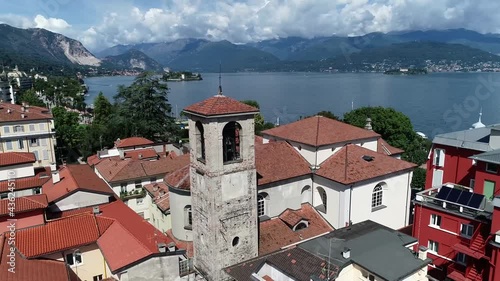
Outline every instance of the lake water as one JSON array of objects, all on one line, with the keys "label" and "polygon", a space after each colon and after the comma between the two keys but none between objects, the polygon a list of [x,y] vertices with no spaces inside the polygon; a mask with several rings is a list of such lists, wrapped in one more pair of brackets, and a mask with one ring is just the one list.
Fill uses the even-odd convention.
[{"label": "lake water", "polygon": [[[231,73],[222,75],[223,94],[239,100],[250,99],[258,101],[265,119],[274,123],[279,116],[281,124],[292,122],[303,116],[312,115],[323,110],[331,111],[337,115],[341,116],[353,107],[372,106],[393,107],[410,117],[416,131],[420,131],[431,137],[438,133],[467,129],[478,120],[479,113],[481,106],[483,113],[482,120],[484,124],[500,123],[500,73],[434,73],[423,76],[392,76],[375,73],[355,73],[341,74],[319,73]],[[184,107],[207,98],[217,93],[218,85],[218,74],[203,74],[204,81],[169,82],[170,91],[169,98],[174,113],[180,113]],[[96,95],[101,91],[111,100],[120,84],[129,86],[135,77],[114,76],[116,77],[96,77],[84,79],[89,88],[88,104],[92,103]]]}]

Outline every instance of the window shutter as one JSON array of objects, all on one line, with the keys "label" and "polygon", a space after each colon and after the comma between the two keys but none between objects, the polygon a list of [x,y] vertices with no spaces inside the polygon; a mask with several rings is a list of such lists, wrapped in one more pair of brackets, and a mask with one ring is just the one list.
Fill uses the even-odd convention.
[{"label": "window shutter", "polygon": [[444,150],[439,150],[439,165],[440,167],[444,167],[444,165],[445,155]]}]

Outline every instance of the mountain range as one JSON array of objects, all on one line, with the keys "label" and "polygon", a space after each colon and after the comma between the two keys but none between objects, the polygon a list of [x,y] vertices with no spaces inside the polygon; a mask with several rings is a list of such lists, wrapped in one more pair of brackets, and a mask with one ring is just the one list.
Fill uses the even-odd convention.
[{"label": "mountain range", "polygon": [[82,69],[95,68],[118,69],[136,69],[160,71],[165,67],[180,71],[217,72],[221,63],[223,72],[248,71],[297,71],[306,70],[317,71],[321,68],[333,67],[342,70],[356,71],[351,66],[367,63],[377,63],[390,62],[402,65],[420,65],[429,60],[459,60],[474,63],[490,61],[498,62],[500,51],[500,36],[495,34],[484,34],[464,29],[395,32],[387,33],[372,33],[361,36],[351,37],[334,36],[310,38],[293,37],[273,39],[245,44],[234,44],[225,40],[216,42],[203,39],[180,39],[172,42],[146,43],[126,45],[117,45],[92,54],[79,41],[42,29],[21,29],[0,23],[0,62],[7,65],[17,65],[27,67],[41,67],[58,70],[64,67]]}]

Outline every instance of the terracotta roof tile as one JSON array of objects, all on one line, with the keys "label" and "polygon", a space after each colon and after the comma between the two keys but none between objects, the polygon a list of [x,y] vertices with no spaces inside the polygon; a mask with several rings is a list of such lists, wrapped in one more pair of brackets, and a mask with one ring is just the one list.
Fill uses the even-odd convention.
[{"label": "terracotta roof tile", "polygon": [[145,138],[139,137],[129,137],[131,138],[126,138],[121,140],[117,140],[114,145],[118,148],[124,148],[128,147],[141,146],[150,145],[154,144],[154,142]]},{"label": "terracotta roof tile", "polygon": [[292,227],[294,226],[304,219],[298,212],[290,209],[288,209],[283,212],[283,213],[279,215],[279,218],[289,226]]},{"label": "terracotta roof tile", "polygon": [[87,245],[97,241],[99,234],[95,219],[93,215],[81,215],[53,221],[41,226],[23,229],[16,232],[16,245],[18,249],[25,257],[30,258],[38,257],[76,247],[83,245]]},{"label": "terracotta roof tile", "polygon": [[148,159],[159,158],[159,156],[156,151],[152,148],[144,148],[146,149],[141,149],[125,151],[124,153],[124,157],[126,158],[141,159]]},{"label": "terracotta roof tile", "polygon": [[387,155],[391,156],[392,155],[400,154],[404,152],[404,150],[394,147],[390,145],[384,140],[381,138],[379,138],[377,142],[377,152]]},{"label": "terracotta roof tile", "polygon": [[184,111],[205,116],[213,116],[229,114],[244,113],[257,113],[259,110],[256,108],[248,105],[229,97],[222,95],[216,95],[200,102],[191,105],[185,108]]},{"label": "terracotta roof tile", "polygon": [[271,276],[266,275],[262,277],[265,281],[273,281],[275,280],[270,277]]},{"label": "terracotta roof tile", "polygon": [[123,160],[112,157],[104,159],[99,163],[95,167],[108,183],[111,182],[115,182],[146,178],[153,176],[163,176],[176,170],[188,164],[190,160],[189,158],[189,154],[179,156],[175,157],[171,156],[161,157],[157,160],[141,160],[127,159]]},{"label": "terracotta roof tile", "polygon": [[[52,115],[47,108],[38,107],[34,106],[29,106],[25,112],[22,112],[22,107],[21,105],[6,103],[0,103],[0,123],[5,122],[19,121],[38,120],[49,119],[53,119]],[[25,118],[21,118],[23,113]],[[10,114],[8,112],[10,108]]]},{"label": "terracotta roof tile", "polygon": [[169,192],[167,185],[163,182],[157,182],[159,183],[154,183],[145,185],[144,187],[149,193],[152,197],[153,199],[153,203],[155,203],[160,210],[164,212],[170,209]]},{"label": "terracotta roof tile", "polygon": [[165,176],[165,181],[167,185],[174,188],[186,190],[190,190],[190,165],[186,165],[180,169]]},{"label": "terracotta roof tile", "polygon": [[5,236],[0,234],[0,280],[5,281],[31,281],[35,280],[40,281],[81,281],[67,265],[64,261],[46,260],[29,260],[22,256],[16,251],[15,254],[15,273],[8,272],[10,266],[7,262],[8,256],[6,255],[10,254],[10,246],[8,245],[8,241]]},{"label": "terracotta roof tile", "polygon": [[26,152],[0,152],[0,167],[7,166],[23,164],[28,163],[34,163],[36,160],[34,153]]},{"label": "terracotta roof tile", "polygon": [[293,278],[293,280],[307,281],[311,280],[311,276],[320,276],[326,280],[325,268],[329,268],[331,272],[330,276],[335,276],[335,273],[340,269],[331,263],[329,267],[327,262],[323,259],[313,255],[303,249],[296,247],[292,247],[287,249],[281,250],[271,254],[246,261],[242,263],[226,268],[225,271],[236,280],[253,280],[252,274],[259,271],[260,268],[266,263],[282,271],[285,275]]},{"label": "terracotta roof tile", "polygon": [[43,185],[43,193],[47,195],[49,202],[53,202],[62,198],[71,193],[79,190],[99,193],[104,194],[114,195],[113,190],[100,178],[94,172],[90,166],[83,164],[77,164],[73,165],[69,165],[62,167],[59,171],[61,180],[54,184],[53,181],[49,181]]},{"label": "terracotta roof tile", "polygon": [[381,136],[373,131],[360,128],[335,120],[326,117],[318,116],[311,117],[261,132],[265,137],[270,136],[292,141],[313,146],[315,147],[339,143],[352,142],[350,141],[357,140],[375,138]]},{"label": "terracotta roof tile", "polygon": [[260,222],[259,241],[259,256],[264,255],[278,250],[284,247],[321,234],[334,230],[310,204],[304,203],[299,210],[287,210],[283,213],[285,220],[294,217],[295,221],[297,217],[308,221],[309,223],[308,227],[295,231],[291,230],[293,226],[289,226],[280,216],[266,221]]},{"label": "terracotta roof tile", "polygon": [[97,154],[95,154],[90,156],[87,159],[87,164],[91,166],[93,166],[99,163],[102,159],[101,160]]},{"label": "terracotta roof tile", "polygon": [[[35,195],[19,197],[15,197],[14,200],[15,206],[14,210],[14,214],[18,214],[20,213],[27,212],[35,210],[41,210],[45,209],[48,205],[47,198],[45,194],[38,194],[40,195]],[[9,205],[12,201],[11,202],[9,198],[5,198],[0,200],[0,217],[3,216],[8,215],[11,213],[9,209]]]},{"label": "terracotta roof tile", "polygon": [[[320,168],[315,174],[343,184],[350,184],[401,171],[413,169],[417,165],[382,154],[373,151],[356,145],[347,145],[341,149],[321,164]],[[364,159],[365,155],[372,159],[370,162]],[[348,160],[346,169],[346,153]]]},{"label": "terracotta roof tile", "polygon": [[[34,188],[41,187],[47,182],[51,179],[51,174],[50,167],[43,167],[41,168],[34,168],[35,174],[36,175],[28,177],[18,178],[14,179],[15,185],[15,189],[19,191],[20,190],[30,189]],[[5,180],[0,182],[0,193],[4,193],[9,191],[9,180]]]},{"label": "terracotta roof tile", "polygon": [[259,175],[258,181],[258,185],[262,185],[305,175],[310,174],[311,170],[307,161],[289,144],[283,141],[257,145],[255,146],[256,162],[256,168]]}]

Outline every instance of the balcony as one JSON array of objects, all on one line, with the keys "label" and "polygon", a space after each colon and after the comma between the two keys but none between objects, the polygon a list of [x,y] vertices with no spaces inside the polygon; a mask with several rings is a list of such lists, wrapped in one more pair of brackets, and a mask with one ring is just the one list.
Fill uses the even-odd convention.
[{"label": "balcony", "polygon": [[136,189],[132,191],[126,192],[128,191],[122,192],[120,192],[120,198],[124,201],[136,198],[142,198],[146,196],[146,192],[145,190],[141,188],[140,190],[138,189]]},{"label": "balcony", "polygon": [[475,226],[475,230],[472,237],[464,236],[462,233],[459,237],[461,242],[451,246],[454,250],[465,254],[470,257],[472,257],[477,260],[482,259],[490,260],[488,256],[486,256],[485,250],[489,235],[482,224],[480,224]]},{"label": "balcony", "polygon": [[454,263],[456,264],[450,264],[447,268],[447,277],[452,280],[457,281],[465,281],[466,279],[466,267],[462,265],[458,264]]}]

